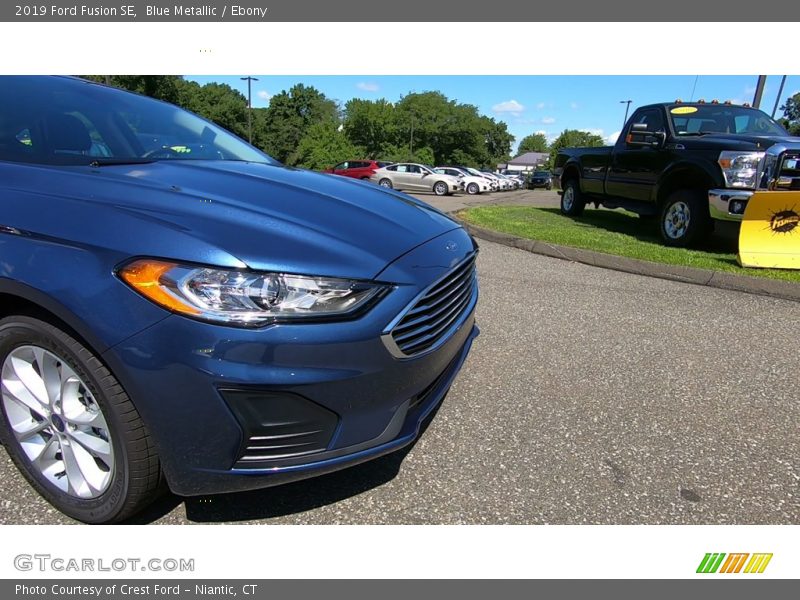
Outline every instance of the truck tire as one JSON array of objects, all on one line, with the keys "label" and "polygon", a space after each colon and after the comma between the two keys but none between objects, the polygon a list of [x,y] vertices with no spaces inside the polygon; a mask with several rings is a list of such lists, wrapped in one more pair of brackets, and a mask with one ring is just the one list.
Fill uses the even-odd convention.
[{"label": "truck tire", "polygon": [[671,194],[663,204],[660,214],[660,234],[665,245],[675,247],[687,247],[695,245],[706,237],[712,229],[712,225],[706,198],[702,192],[693,190],[679,190]]},{"label": "truck tire", "polygon": [[562,214],[569,216],[579,216],[583,213],[586,203],[581,194],[578,181],[574,179],[570,179],[565,182],[563,192],[561,198],[560,209]]}]

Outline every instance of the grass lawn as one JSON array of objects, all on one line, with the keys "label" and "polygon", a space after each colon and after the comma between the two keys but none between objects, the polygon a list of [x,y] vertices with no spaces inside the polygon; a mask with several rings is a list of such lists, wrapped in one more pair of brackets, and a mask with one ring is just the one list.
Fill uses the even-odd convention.
[{"label": "grass lawn", "polygon": [[599,210],[588,208],[580,218],[564,217],[556,208],[538,208],[523,206],[489,206],[469,209],[458,213],[458,217],[471,224],[526,238],[654,262],[728,272],[743,275],[765,277],[800,283],[800,271],[744,268],[740,267],[736,260],[737,239],[713,236],[704,247],[693,249],[672,248],[661,245],[657,221],[645,222],[635,214],[620,210]]}]

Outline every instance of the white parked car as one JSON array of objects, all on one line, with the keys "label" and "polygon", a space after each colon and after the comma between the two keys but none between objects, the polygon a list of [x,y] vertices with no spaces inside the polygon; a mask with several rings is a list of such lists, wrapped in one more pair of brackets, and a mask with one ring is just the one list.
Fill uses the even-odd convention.
[{"label": "white parked car", "polygon": [[496,179],[489,177],[484,173],[474,168],[468,167],[458,167],[471,175],[488,180],[490,184],[491,191],[497,191],[499,188],[499,183]]},{"label": "white parked car", "polygon": [[437,173],[430,167],[415,163],[398,163],[376,170],[369,179],[382,187],[408,191],[421,191],[432,192],[438,196],[447,195],[462,191],[462,182],[457,178],[450,175]]},{"label": "white parked car", "polygon": [[509,183],[510,189],[515,190],[521,187],[519,180],[514,177],[508,175],[502,174],[494,174],[497,176],[505,180]]},{"label": "white parked car", "polygon": [[492,191],[491,185],[489,180],[485,178],[473,175],[462,169],[455,167],[444,166],[442,167],[437,167],[433,170],[437,173],[449,175],[457,178],[461,180],[463,184],[463,188],[468,194],[473,195]]},{"label": "white parked car", "polygon": [[484,171],[483,174],[488,177],[495,180],[498,185],[498,189],[502,191],[507,191],[511,189],[511,185],[509,181],[498,176],[492,172]]}]

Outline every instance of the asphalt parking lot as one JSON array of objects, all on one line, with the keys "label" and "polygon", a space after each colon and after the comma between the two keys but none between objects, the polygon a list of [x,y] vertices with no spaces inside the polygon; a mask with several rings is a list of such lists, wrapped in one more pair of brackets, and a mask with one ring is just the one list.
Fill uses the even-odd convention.
[{"label": "asphalt parking lot", "polygon": [[[144,523],[231,522],[301,524],[504,524],[800,524],[800,404],[797,400],[800,363],[797,350],[800,307],[798,303],[616,272],[536,255],[483,241],[478,263],[482,294],[477,316],[482,333],[447,398],[417,443],[406,450],[342,472],[278,488],[232,495],[184,499],[166,496],[136,522]],[[4,451],[0,448],[0,524],[71,522],[37,496],[17,473]],[[544,202],[556,193],[537,190],[514,195]],[[512,202],[497,194],[483,200]],[[459,196],[446,201],[473,201],[473,197]]]}]

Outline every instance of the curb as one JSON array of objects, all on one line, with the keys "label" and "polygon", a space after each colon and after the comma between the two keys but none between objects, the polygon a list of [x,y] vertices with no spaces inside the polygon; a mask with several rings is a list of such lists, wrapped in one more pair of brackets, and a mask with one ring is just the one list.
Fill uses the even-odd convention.
[{"label": "curb", "polygon": [[501,244],[541,255],[623,272],[715,288],[742,292],[781,299],[800,302],[800,284],[790,282],[738,275],[697,268],[655,263],[577,248],[569,247],[531,239],[527,239],[473,225],[457,219],[471,235],[484,240]]}]

